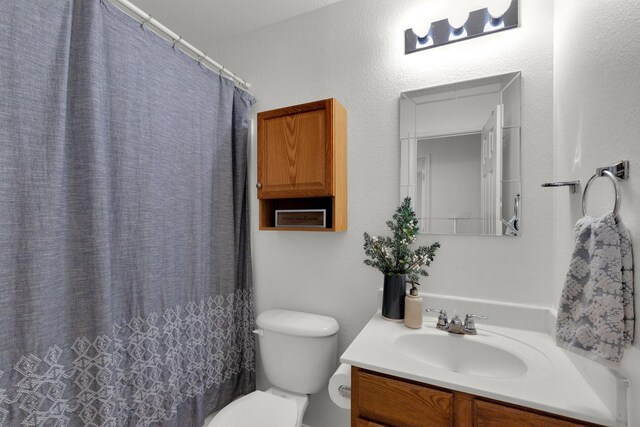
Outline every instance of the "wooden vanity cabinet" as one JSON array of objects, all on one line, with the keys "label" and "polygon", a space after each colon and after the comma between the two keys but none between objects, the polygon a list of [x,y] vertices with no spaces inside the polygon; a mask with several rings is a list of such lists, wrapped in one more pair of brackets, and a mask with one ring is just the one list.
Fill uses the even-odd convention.
[{"label": "wooden vanity cabinet", "polygon": [[[324,100],[258,113],[258,149],[257,194],[259,201],[259,225],[261,230],[332,231],[344,231],[347,227],[347,111],[336,99]],[[317,210],[326,209],[326,228],[297,228],[275,227],[275,210]]]},{"label": "wooden vanity cabinet", "polygon": [[534,427],[598,427],[596,425],[490,400],[464,393],[431,386],[358,368],[352,368],[351,427],[358,427]]}]

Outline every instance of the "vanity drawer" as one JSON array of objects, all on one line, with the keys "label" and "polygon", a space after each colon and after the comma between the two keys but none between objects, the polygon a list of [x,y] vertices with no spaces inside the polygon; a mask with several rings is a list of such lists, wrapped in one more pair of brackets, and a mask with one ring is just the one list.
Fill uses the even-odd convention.
[{"label": "vanity drawer", "polygon": [[476,399],[474,403],[476,419],[475,427],[519,427],[523,426],[532,427],[579,427],[594,426],[593,424],[585,423],[581,423],[578,421],[572,421],[527,411],[503,405]]},{"label": "vanity drawer", "polygon": [[390,427],[440,427],[451,426],[453,422],[453,393],[432,388],[410,382],[399,380],[378,374],[374,374],[354,368],[352,379],[352,389],[357,391],[352,397],[353,420],[354,426],[379,426],[380,424],[367,424],[365,419],[375,421]]}]

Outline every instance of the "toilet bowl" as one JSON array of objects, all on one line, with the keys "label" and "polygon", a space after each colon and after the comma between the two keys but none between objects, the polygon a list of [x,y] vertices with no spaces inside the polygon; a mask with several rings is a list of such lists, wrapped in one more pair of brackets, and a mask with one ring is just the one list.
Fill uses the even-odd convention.
[{"label": "toilet bowl", "polygon": [[267,379],[275,386],[265,391],[255,391],[234,401],[221,410],[206,427],[300,427],[308,403],[309,395],[323,390],[335,368],[337,353],[337,333],[339,328],[336,320],[330,317],[287,310],[268,310],[257,316],[256,323],[259,329],[254,331],[258,336],[261,358]]}]

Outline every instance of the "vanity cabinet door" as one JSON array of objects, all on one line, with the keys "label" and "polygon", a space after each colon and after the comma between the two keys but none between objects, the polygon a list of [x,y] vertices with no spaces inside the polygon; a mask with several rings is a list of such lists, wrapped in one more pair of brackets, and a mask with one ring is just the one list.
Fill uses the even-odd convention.
[{"label": "vanity cabinet door", "polygon": [[484,401],[476,399],[474,403],[475,408],[476,420],[475,427],[519,427],[523,426],[532,427],[580,427],[593,426],[593,424],[583,423],[572,421],[562,419],[531,412],[503,405]]},{"label": "vanity cabinet door", "polygon": [[[444,427],[453,425],[453,393],[406,381],[402,381],[382,375],[374,374],[354,368],[352,379],[352,425],[357,426],[419,427]],[[372,420],[374,424],[366,424],[366,420]]]}]

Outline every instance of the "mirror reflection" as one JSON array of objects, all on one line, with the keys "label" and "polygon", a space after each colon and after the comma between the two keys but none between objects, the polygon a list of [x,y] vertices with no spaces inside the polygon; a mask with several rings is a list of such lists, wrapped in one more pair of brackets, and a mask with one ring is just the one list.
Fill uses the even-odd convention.
[{"label": "mirror reflection", "polygon": [[417,90],[402,93],[400,102],[401,178],[401,199],[407,196],[412,198],[422,233],[439,234],[518,236],[521,229],[520,119],[520,72],[475,80]]}]

